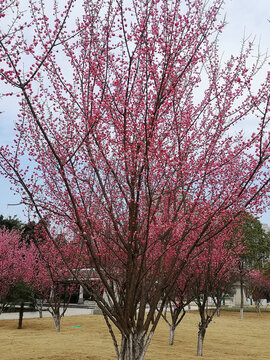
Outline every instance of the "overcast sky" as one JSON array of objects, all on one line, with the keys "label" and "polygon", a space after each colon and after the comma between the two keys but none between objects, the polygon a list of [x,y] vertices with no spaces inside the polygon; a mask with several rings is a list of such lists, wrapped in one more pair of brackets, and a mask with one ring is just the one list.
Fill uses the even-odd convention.
[{"label": "overcast sky", "polygon": [[[230,53],[238,54],[241,44],[244,34],[247,36],[251,35],[252,37],[256,36],[256,44],[260,44],[260,49],[262,53],[266,52],[269,47],[270,31],[270,22],[267,20],[270,19],[270,0],[227,0],[224,10],[228,24],[224,30],[221,38],[220,47],[225,54],[225,56]],[[0,177],[0,214],[3,214],[5,217],[17,215],[21,220],[26,220],[22,213],[22,206],[12,206],[8,204],[17,204],[21,200],[12,194],[8,181]],[[10,143],[13,136],[13,123],[16,116],[16,108],[11,100],[0,103],[0,111],[3,111],[0,115],[0,144],[5,144]],[[261,221],[270,225],[270,208],[266,214],[262,216]]]}]

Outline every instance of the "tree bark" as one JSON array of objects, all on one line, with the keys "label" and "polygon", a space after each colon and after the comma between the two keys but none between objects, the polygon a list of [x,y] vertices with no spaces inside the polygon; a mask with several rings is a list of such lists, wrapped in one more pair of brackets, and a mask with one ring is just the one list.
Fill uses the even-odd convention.
[{"label": "tree bark", "polygon": [[260,300],[258,300],[255,302],[256,306],[256,310],[260,315],[261,313],[260,304]]},{"label": "tree bark", "polygon": [[36,307],[39,313],[39,318],[43,318],[43,300],[37,300],[36,305]]},{"label": "tree bark", "polygon": [[147,341],[145,341],[145,332],[144,332],[140,334],[129,333],[131,334],[126,335],[122,335],[121,346],[119,353],[118,360],[144,360],[145,354],[147,350],[151,338],[153,334],[150,333],[148,337]]},{"label": "tree bark", "polygon": [[205,325],[201,325],[198,333],[197,351],[197,356],[203,356],[203,344],[206,331],[206,329]]},{"label": "tree bark", "polygon": [[19,316],[18,329],[22,329],[23,316],[24,312],[24,302],[21,302],[19,314]]},{"label": "tree bark", "polygon": [[172,345],[174,344],[175,331],[175,327],[174,325],[170,325],[170,339],[169,344]]},{"label": "tree bark", "polygon": [[54,314],[53,317],[55,324],[55,326],[56,332],[60,332],[60,326],[61,318],[59,314]]},{"label": "tree bark", "polygon": [[241,275],[240,284],[240,319],[243,319],[244,307],[244,290],[243,279]]},{"label": "tree bark", "polygon": [[43,315],[42,308],[40,308],[38,309],[39,313],[39,318],[43,318]]},{"label": "tree bark", "polygon": [[[220,317],[221,312],[222,300],[224,299],[223,295],[224,295],[222,291],[218,291],[217,294],[216,302],[215,303],[217,311],[216,310],[217,316],[218,317]],[[224,304],[225,306],[225,303]]]}]

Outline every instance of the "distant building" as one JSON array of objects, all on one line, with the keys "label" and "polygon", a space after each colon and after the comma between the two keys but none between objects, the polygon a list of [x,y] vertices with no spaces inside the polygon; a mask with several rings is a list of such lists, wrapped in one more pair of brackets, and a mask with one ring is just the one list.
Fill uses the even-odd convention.
[{"label": "distant building", "polygon": [[270,233],[270,226],[267,224],[262,224],[262,227],[265,232]]}]

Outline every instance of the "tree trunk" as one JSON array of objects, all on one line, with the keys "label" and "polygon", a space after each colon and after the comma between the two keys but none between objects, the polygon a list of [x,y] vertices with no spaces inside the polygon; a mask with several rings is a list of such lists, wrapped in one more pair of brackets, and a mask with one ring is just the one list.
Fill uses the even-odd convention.
[{"label": "tree trunk", "polygon": [[256,312],[260,313],[261,315],[260,304],[260,300],[258,300],[255,302],[256,306]]},{"label": "tree trunk", "polygon": [[201,325],[198,333],[197,351],[197,356],[203,356],[203,344],[206,331],[206,327],[203,325]]},{"label": "tree trunk", "polygon": [[[217,317],[220,317],[221,313],[221,310],[222,302],[225,306],[225,300],[223,294],[223,292],[219,292],[216,300],[216,309]],[[224,300],[224,304],[223,302]]]},{"label": "tree trunk", "polygon": [[38,309],[39,313],[39,318],[43,318],[42,307]]},{"label": "tree trunk", "polygon": [[23,316],[24,312],[24,302],[21,302],[19,314],[19,316],[18,329],[22,329]]},{"label": "tree trunk", "polygon": [[128,335],[122,335],[121,346],[118,358],[118,360],[143,360],[153,334],[150,334],[146,342],[145,341],[145,333],[137,334],[132,333]]},{"label": "tree trunk", "polygon": [[43,300],[37,300],[36,304],[38,312],[39,312],[39,318],[43,318]]},{"label": "tree trunk", "polygon": [[59,314],[54,314],[53,317],[55,324],[55,326],[56,332],[60,332],[60,326],[61,318]]},{"label": "tree trunk", "polygon": [[244,289],[242,276],[241,275],[240,284],[240,319],[243,319],[244,307]]},{"label": "tree trunk", "polygon": [[173,345],[174,343],[175,331],[175,327],[174,325],[170,325],[170,338],[169,345]]}]

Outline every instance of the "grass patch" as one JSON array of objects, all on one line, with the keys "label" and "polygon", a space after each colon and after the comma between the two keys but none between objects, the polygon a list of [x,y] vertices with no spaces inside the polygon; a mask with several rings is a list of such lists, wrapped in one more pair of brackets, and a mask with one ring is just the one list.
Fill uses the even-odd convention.
[{"label": "grass patch", "polygon": [[[63,319],[61,333],[55,333],[52,319],[48,318],[38,319],[24,319],[23,330],[17,330],[17,320],[0,320],[0,335],[1,339],[0,348],[1,359],[7,360],[115,360],[114,350],[111,339],[102,316],[96,315],[88,316],[70,316]],[[253,313],[245,313],[243,321],[239,319],[239,314],[235,312],[223,311],[220,318],[215,317],[207,330],[204,348],[204,359],[215,360],[223,359],[242,360],[246,359],[255,360],[269,359],[270,349],[269,335],[270,327],[270,312],[265,312],[261,314]],[[169,334],[169,329],[165,322],[161,321],[154,336],[145,360],[186,360],[197,359],[196,354],[197,326],[199,319],[197,312],[189,312],[176,331],[175,346],[168,346]]]}]

